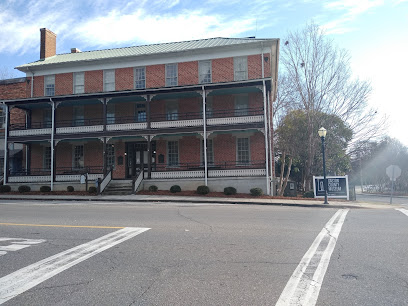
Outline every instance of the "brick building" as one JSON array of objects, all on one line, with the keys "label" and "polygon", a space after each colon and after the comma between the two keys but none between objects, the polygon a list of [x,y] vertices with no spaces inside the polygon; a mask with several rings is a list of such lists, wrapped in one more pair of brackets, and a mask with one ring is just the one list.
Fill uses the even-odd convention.
[{"label": "brick building", "polygon": [[[270,193],[273,170],[272,122],[272,103],[275,99],[279,45],[279,39],[231,38],[217,38],[83,52],[73,47],[70,53],[56,55],[56,35],[47,29],[41,29],[41,43],[40,60],[16,67],[25,74],[25,96],[1,97],[7,117],[4,138],[6,143],[24,145],[24,158],[19,167],[10,168],[9,159],[5,157],[4,180],[14,187],[23,183],[34,186],[49,185],[54,189],[65,189],[67,185],[79,185],[80,176],[85,172],[92,182],[99,177],[102,189],[118,181],[135,189],[144,189],[153,184],[164,190],[175,184],[190,190],[205,184],[215,191],[222,191],[224,187],[232,186],[247,194],[252,187],[259,187]],[[13,112],[24,114],[17,117]]]}]

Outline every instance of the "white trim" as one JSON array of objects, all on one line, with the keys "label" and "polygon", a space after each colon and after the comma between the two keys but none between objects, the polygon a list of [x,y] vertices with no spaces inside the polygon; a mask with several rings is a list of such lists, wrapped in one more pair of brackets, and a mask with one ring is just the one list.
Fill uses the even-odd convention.
[{"label": "white trim", "polygon": [[232,170],[209,170],[208,172],[210,177],[214,178],[215,177],[246,177],[259,176],[263,176],[267,175],[265,169],[236,169]]},{"label": "white trim", "polygon": [[204,177],[204,171],[200,170],[202,171],[174,171],[156,172],[152,172],[151,175],[152,179],[163,179],[182,178],[194,178],[198,177],[200,178]]},{"label": "white trim", "polygon": [[33,182],[31,183],[40,182],[50,182],[51,178],[51,175],[48,175],[44,176],[11,176],[8,178],[8,182],[13,183],[26,183]]},{"label": "white trim", "polygon": [[35,129],[17,130],[13,130],[9,131],[9,135],[12,136],[19,136],[38,135],[44,135],[51,134],[52,129],[51,128],[47,128],[45,129]]}]

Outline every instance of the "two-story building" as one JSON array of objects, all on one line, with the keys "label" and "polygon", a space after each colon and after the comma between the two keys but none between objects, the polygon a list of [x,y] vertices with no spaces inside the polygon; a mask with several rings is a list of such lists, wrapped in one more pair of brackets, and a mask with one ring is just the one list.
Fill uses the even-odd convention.
[{"label": "two-story building", "polygon": [[[200,185],[208,185],[212,191],[220,191],[229,186],[236,187],[238,191],[248,193],[250,188],[259,187],[271,194],[273,172],[272,115],[272,103],[275,99],[279,48],[279,39],[232,38],[216,38],[83,52],[75,48],[66,54],[56,54],[56,35],[47,29],[41,29],[40,60],[16,67],[26,74],[30,97],[0,101],[5,105],[5,128],[4,139],[6,144],[22,144],[25,152],[21,167],[10,169],[7,151],[4,155],[4,182],[13,186],[28,184],[33,186],[50,185],[55,190],[79,183],[81,174],[87,173],[89,180],[102,179],[102,188],[118,179],[136,189],[145,189],[152,184],[167,190],[175,183],[185,190],[193,190]],[[16,108],[23,111],[25,115],[20,121],[10,120],[10,111]]]}]

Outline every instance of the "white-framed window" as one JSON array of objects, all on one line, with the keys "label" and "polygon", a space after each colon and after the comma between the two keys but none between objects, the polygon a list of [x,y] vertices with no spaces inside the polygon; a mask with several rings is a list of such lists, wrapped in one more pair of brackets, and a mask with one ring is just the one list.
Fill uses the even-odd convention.
[{"label": "white-framed window", "polygon": [[46,128],[51,128],[52,126],[52,109],[48,108],[44,108],[43,111],[43,127]]},{"label": "white-framed window", "polygon": [[73,126],[83,126],[85,125],[84,114],[84,106],[82,105],[78,105],[80,106],[74,106],[73,109]]},{"label": "white-framed window", "polygon": [[177,63],[172,63],[174,64],[166,64],[166,86],[177,86],[178,84],[178,72]]},{"label": "white-framed window", "polygon": [[73,93],[76,94],[80,94],[85,92],[84,88],[84,84],[85,80],[84,72],[77,72],[73,73]]},{"label": "white-framed window", "polygon": [[[211,139],[207,139],[207,165],[209,166],[213,166],[214,164],[214,157],[213,144],[213,140]],[[204,165],[204,140],[202,140],[201,143],[201,164]]]},{"label": "white-framed window", "polygon": [[[213,116],[213,100],[211,96],[206,98],[206,118],[212,118]],[[203,111],[203,105],[204,104],[200,103],[200,111],[201,115]]]},{"label": "white-framed window", "polygon": [[114,124],[115,122],[115,104],[111,103],[108,103],[107,106],[107,124]]},{"label": "white-framed window", "polygon": [[237,150],[237,156],[236,161],[238,165],[246,165],[250,164],[250,145],[249,138],[237,138],[236,142]]},{"label": "white-framed window", "polygon": [[104,91],[115,91],[115,70],[113,69],[109,69],[111,70],[104,70],[103,81],[104,79]]},{"label": "white-framed window", "polygon": [[5,128],[6,116],[4,109],[0,106],[0,128]]},{"label": "white-framed window", "polygon": [[76,169],[80,169],[84,168],[84,146],[82,145],[75,145],[73,149],[73,168]]},{"label": "white-framed window", "polygon": [[167,144],[167,165],[170,166],[177,167],[179,164],[179,154],[178,141],[168,141]]},{"label": "white-framed window", "polygon": [[146,122],[146,105],[143,103],[136,103],[135,106],[135,121],[138,122]]},{"label": "white-framed window", "polygon": [[50,170],[51,168],[51,148],[50,146],[46,146],[45,148],[44,146],[43,159],[43,169],[46,170]]},{"label": "white-framed window", "polygon": [[138,67],[134,68],[134,78],[135,82],[134,87],[136,89],[145,89],[146,87],[146,72],[145,67]]},{"label": "white-framed window", "polygon": [[44,90],[45,96],[54,96],[55,94],[55,75],[48,75],[44,77]]},{"label": "white-framed window", "polygon": [[243,57],[234,57],[234,79],[235,81],[246,80],[248,79],[248,70],[247,57],[245,56],[241,56]]},{"label": "white-framed window", "polygon": [[166,104],[166,119],[169,120],[178,120],[178,101],[167,101]]},{"label": "white-framed window", "polygon": [[115,167],[115,151],[114,144],[107,144],[106,147],[106,155],[107,169],[114,169]]},{"label": "white-framed window", "polygon": [[247,94],[241,94],[243,95],[238,95],[234,96],[234,102],[235,116],[248,116],[249,98]]},{"label": "white-framed window", "polygon": [[199,83],[202,84],[207,83],[211,83],[212,81],[212,75],[211,60],[206,60],[204,61],[199,61]]}]

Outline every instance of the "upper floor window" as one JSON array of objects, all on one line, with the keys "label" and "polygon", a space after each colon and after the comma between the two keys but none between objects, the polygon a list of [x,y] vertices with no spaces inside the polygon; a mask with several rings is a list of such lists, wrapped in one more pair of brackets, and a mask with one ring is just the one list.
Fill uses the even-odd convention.
[{"label": "upper floor window", "polygon": [[103,75],[104,81],[104,91],[115,91],[115,70],[113,69],[109,70],[104,70],[104,77]]},{"label": "upper floor window", "polygon": [[247,80],[248,78],[248,72],[247,57],[245,56],[241,57],[234,57],[234,80],[236,81],[243,80]]},{"label": "upper floor window", "polygon": [[246,116],[248,115],[248,111],[249,101],[248,95],[244,94],[240,95],[236,95],[234,98],[234,104],[235,112],[235,116]]},{"label": "upper floor window", "polygon": [[169,120],[178,120],[178,102],[176,101],[167,101],[166,106],[166,119]]},{"label": "upper floor window", "polygon": [[146,105],[143,103],[137,103],[135,106],[135,121],[140,122],[146,122]]},{"label": "upper floor window", "polygon": [[199,81],[201,84],[204,83],[211,83],[212,79],[211,68],[211,61],[209,60],[205,60],[207,61],[200,61],[199,64]]},{"label": "upper floor window", "polygon": [[54,96],[55,94],[55,75],[49,75],[44,77],[44,84],[45,96]]},{"label": "upper floor window", "polygon": [[84,72],[75,72],[73,75],[73,83],[74,89],[73,87],[74,94],[77,94],[84,93]]},{"label": "upper floor window", "polygon": [[175,64],[167,64],[166,67],[166,86],[177,86],[178,84],[178,74],[177,63],[173,63]]},{"label": "upper floor window", "polygon": [[107,105],[107,124],[114,124],[115,122],[115,104],[109,103]]},{"label": "upper floor window", "polygon": [[[206,118],[208,119],[213,117],[213,101],[212,96],[208,96],[206,99]],[[201,102],[200,104],[200,112],[202,116],[202,114],[203,105]]]},{"label": "upper floor window", "polygon": [[145,67],[136,67],[134,70],[134,75],[135,83],[134,85],[135,89],[145,89],[146,87],[146,78]]},{"label": "upper floor window", "polygon": [[82,105],[78,105],[80,106],[74,106],[73,109],[73,126],[83,126],[85,125],[84,112],[84,106]]},{"label": "upper floor window", "polygon": [[46,128],[51,128],[52,126],[52,109],[48,108],[44,108],[43,111],[43,127]]}]

